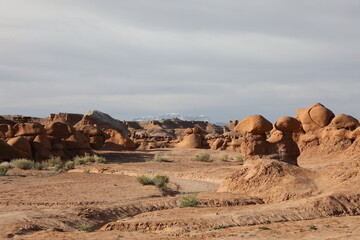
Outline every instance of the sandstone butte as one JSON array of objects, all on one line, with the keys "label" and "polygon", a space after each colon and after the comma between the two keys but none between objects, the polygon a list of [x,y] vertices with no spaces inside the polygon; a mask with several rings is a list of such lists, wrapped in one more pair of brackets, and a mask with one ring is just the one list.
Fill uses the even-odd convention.
[{"label": "sandstone butte", "polygon": [[[52,114],[46,118],[18,116],[0,116],[0,163],[8,171],[0,177],[2,192],[0,196],[0,239],[217,239],[360,239],[360,122],[355,117],[345,114],[336,115],[322,104],[318,103],[295,111],[296,116],[280,116],[274,124],[261,115],[255,115],[232,121],[226,126],[218,126],[204,121],[184,121],[177,119],[139,122],[131,121],[119,121],[100,111],[91,111],[83,115],[66,113]],[[85,163],[67,171],[41,170],[25,170],[10,167],[12,159],[28,159],[40,164],[55,156],[65,162],[77,157],[98,155],[106,159],[106,163]],[[169,181],[165,187],[160,189],[150,185],[141,185],[136,179],[139,175],[152,176],[167,175]],[[185,197],[197,203],[192,207],[180,207]]]}]

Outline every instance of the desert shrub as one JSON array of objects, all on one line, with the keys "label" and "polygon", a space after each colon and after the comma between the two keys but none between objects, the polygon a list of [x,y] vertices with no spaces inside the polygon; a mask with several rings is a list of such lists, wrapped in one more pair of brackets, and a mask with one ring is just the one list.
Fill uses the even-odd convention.
[{"label": "desert shrub", "polygon": [[9,167],[5,165],[0,165],[0,176],[5,176],[7,172],[9,169]]},{"label": "desert shrub", "polygon": [[227,228],[227,226],[221,225],[218,226],[213,228],[214,230],[218,230]]},{"label": "desert shrub", "polygon": [[11,163],[6,161],[1,163],[0,164],[1,166],[5,166],[9,168],[10,170],[10,168],[14,168],[14,165]]},{"label": "desert shrub", "polygon": [[318,230],[318,228],[314,225],[310,225],[309,228],[311,230]]},{"label": "desert shrub", "polygon": [[238,155],[235,157],[236,161],[243,162],[244,161],[241,154],[239,155]]},{"label": "desert shrub", "polygon": [[80,165],[85,164],[90,162],[105,163],[106,161],[106,159],[102,157],[95,155],[91,156],[91,155],[87,153],[86,152],[84,156],[77,156],[73,158],[75,165]]},{"label": "desert shrub", "polygon": [[56,171],[60,171],[64,170],[64,164],[62,163],[58,163],[60,164],[56,164],[53,166],[53,170]]},{"label": "desert shrub", "polygon": [[14,165],[14,167],[19,168],[25,170],[33,169],[35,164],[34,161],[29,160],[24,158],[20,159],[13,159],[11,162],[12,165]]},{"label": "desert shrub", "polygon": [[180,208],[189,207],[196,207],[199,203],[199,201],[197,199],[197,195],[195,194],[192,194],[184,196],[178,200],[178,205]]},{"label": "desert shrub", "polygon": [[166,189],[167,183],[169,183],[169,179],[168,176],[161,175],[157,175],[155,176],[154,176],[152,180],[154,183],[154,184],[157,188],[162,190]]},{"label": "desert shrub", "polygon": [[90,169],[85,169],[84,168],[83,173],[90,173]]},{"label": "desert shrub", "polygon": [[136,179],[140,184],[145,185],[153,185],[159,189],[163,190],[166,189],[167,184],[169,181],[169,180],[168,176],[160,175],[156,175],[151,177],[143,176],[145,175],[140,175],[139,177],[138,175]]},{"label": "desert shrub", "polygon": [[93,157],[96,163],[106,163],[106,159],[103,157],[97,156],[99,155],[94,155]]},{"label": "desert shrub", "polygon": [[65,162],[64,167],[65,170],[67,171],[75,168],[75,163],[73,161],[69,160],[70,161]]},{"label": "desert shrub", "polygon": [[148,161],[161,162],[170,162],[170,161],[167,156],[160,154],[156,154],[153,159],[148,160]]},{"label": "desert shrub", "polygon": [[37,170],[41,170],[46,169],[46,166],[41,162],[34,162],[34,164],[32,168],[32,169]]},{"label": "desert shrub", "polygon": [[224,153],[222,153],[217,156],[218,160],[224,162],[228,161],[228,157],[229,159],[228,154]]},{"label": "desert shrub", "polygon": [[206,152],[201,152],[203,153],[198,153],[194,155],[194,156],[189,159],[192,161],[199,161],[204,162],[208,162],[212,161],[210,159],[210,154]]},{"label": "desert shrub", "polygon": [[43,162],[45,162],[49,165],[48,166],[52,167],[50,166],[55,166],[57,164],[62,164],[62,161],[60,157],[54,157],[54,156],[49,159]]},{"label": "desert shrub", "polygon": [[143,175],[139,175],[141,176],[137,176],[136,179],[140,184],[145,185],[154,185],[151,179],[151,178],[148,177]]},{"label": "desert shrub", "polygon": [[271,230],[271,229],[267,227],[262,226],[258,228],[261,230]]},{"label": "desert shrub", "polygon": [[79,230],[83,232],[92,232],[93,230],[91,226],[87,224],[80,224],[78,227]]}]

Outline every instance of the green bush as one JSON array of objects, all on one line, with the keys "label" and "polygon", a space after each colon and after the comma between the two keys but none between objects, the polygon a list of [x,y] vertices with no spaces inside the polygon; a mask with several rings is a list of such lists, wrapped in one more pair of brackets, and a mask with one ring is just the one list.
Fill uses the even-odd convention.
[{"label": "green bush", "polygon": [[94,155],[93,157],[96,163],[106,163],[106,159],[103,157],[97,156],[99,155]]},{"label": "green bush", "polygon": [[270,228],[262,226],[263,227],[259,227],[260,230],[272,230]]},{"label": "green bush", "polygon": [[91,226],[87,224],[80,224],[78,227],[79,230],[83,232],[92,232],[93,230]]},{"label": "green bush", "polygon": [[151,179],[150,178],[143,175],[139,176],[137,176],[136,179],[140,184],[145,185],[154,185]]},{"label": "green bush", "polygon": [[0,165],[0,176],[5,176],[7,172],[9,169],[9,167],[5,165]]},{"label": "green bush", "polygon": [[228,161],[228,154],[224,153],[220,153],[222,154],[219,154],[217,158],[218,158],[219,161],[226,162]]},{"label": "green bush", "polygon": [[167,176],[161,175],[157,175],[150,177],[146,177],[148,176],[140,175],[142,176],[137,176],[136,179],[140,184],[145,185],[153,185],[159,189],[163,190],[166,189],[167,183],[169,182],[169,178]]},{"label": "green bush", "polygon": [[161,175],[157,175],[153,177],[152,181],[153,181],[155,186],[159,189],[163,190],[166,189],[167,183],[169,183],[169,178],[166,176]]},{"label": "green bush", "polygon": [[71,160],[67,161],[64,165],[64,169],[67,171],[75,168],[75,163],[72,161]]},{"label": "green bush", "polygon": [[25,170],[33,169],[35,165],[34,161],[32,161],[27,159],[21,158],[23,159],[13,159],[11,162],[12,165],[14,165],[14,167],[19,168]]},{"label": "green bush", "polygon": [[208,162],[212,161],[210,159],[210,154],[207,152],[201,152],[203,153],[198,153],[194,155],[194,156],[189,159],[192,161],[199,161],[204,162]]},{"label": "green bush", "polygon": [[195,194],[190,194],[192,195],[187,195],[183,197],[178,200],[178,205],[180,208],[189,207],[196,207],[199,203],[199,201],[197,199],[197,195]]}]

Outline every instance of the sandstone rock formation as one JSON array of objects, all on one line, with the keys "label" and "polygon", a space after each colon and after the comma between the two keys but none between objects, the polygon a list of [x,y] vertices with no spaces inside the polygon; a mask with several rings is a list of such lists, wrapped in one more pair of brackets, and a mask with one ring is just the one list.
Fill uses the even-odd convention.
[{"label": "sandstone rock formation", "polygon": [[334,113],[321,104],[317,103],[307,108],[301,109],[297,109],[296,111],[298,114],[299,121],[300,121],[305,132],[314,131],[321,129],[328,125],[334,117]]},{"label": "sandstone rock formation", "polygon": [[203,142],[204,138],[201,133],[201,129],[196,127],[194,128],[189,128],[185,130],[186,135],[183,138],[177,145],[177,147],[182,148],[202,148],[203,146]]}]

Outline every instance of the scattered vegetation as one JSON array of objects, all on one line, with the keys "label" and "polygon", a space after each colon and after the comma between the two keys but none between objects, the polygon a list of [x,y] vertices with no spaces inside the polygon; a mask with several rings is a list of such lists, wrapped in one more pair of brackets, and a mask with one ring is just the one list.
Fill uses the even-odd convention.
[{"label": "scattered vegetation", "polygon": [[147,161],[162,162],[170,162],[170,161],[167,156],[160,154],[155,154],[154,158]]},{"label": "scattered vegetation", "polygon": [[197,199],[197,194],[190,194],[192,195],[188,195],[184,196],[178,200],[178,205],[180,208],[189,207],[195,207],[199,205],[199,201]]},{"label": "scattered vegetation", "polygon": [[264,226],[258,228],[261,230],[272,230],[270,228],[266,227],[262,227]]},{"label": "scattered vegetation", "polygon": [[83,173],[90,173],[90,169],[85,169],[84,168]]},{"label": "scattered vegetation", "polygon": [[35,162],[24,158],[20,158],[22,159],[13,159],[11,162],[11,164],[15,167],[20,169],[27,170],[34,169],[35,165]]},{"label": "scattered vegetation", "polygon": [[229,158],[228,155],[229,154],[224,153],[220,153],[217,157],[219,161],[226,162],[227,162]]},{"label": "scattered vegetation", "polygon": [[9,167],[5,165],[2,165],[1,163],[0,168],[0,176],[5,176],[7,172],[9,169]]},{"label": "scattered vegetation", "polygon": [[210,162],[211,161],[210,156],[211,155],[207,152],[201,152],[203,153],[199,153],[195,154],[193,157],[190,157],[190,160],[193,161]]},{"label": "scattered vegetation", "polygon": [[234,158],[237,160],[235,161],[244,162],[243,157],[242,159],[242,155],[238,155]]},{"label": "scattered vegetation", "polygon": [[101,163],[105,163],[106,161],[106,159],[97,155],[91,155],[87,153],[86,152],[84,156],[77,156],[73,158],[75,165],[80,165],[85,164],[91,162]]},{"label": "scattered vegetation", "polygon": [[318,228],[314,225],[310,225],[309,228],[311,230],[318,230]]},{"label": "scattered vegetation", "polygon": [[87,224],[80,224],[78,227],[79,230],[83,232],[92,232],[93,231],[92,227]]},{"label": "scattered vegetation", "polygon": [[218,230],[227,228],[227,227],[223,225],[219,225],[219,226],[213,228],[214,230]]},{"label": "scattered vegetation", "polygon": [[149,177],[148,176],[140,175],[139,177],[138,175],[136,179],[140,184],[145,185],[153,185],[159,189],[164,190],[165,190],[169,181],[169,180],[168,176],[161,175],[157,175]]},{"label": "scattered vegetation", "polygon": [[65,162],[64,167],[65,170],[67,171],[75,168],[75,164],[74,161],[68,160],[70,161]]}]

